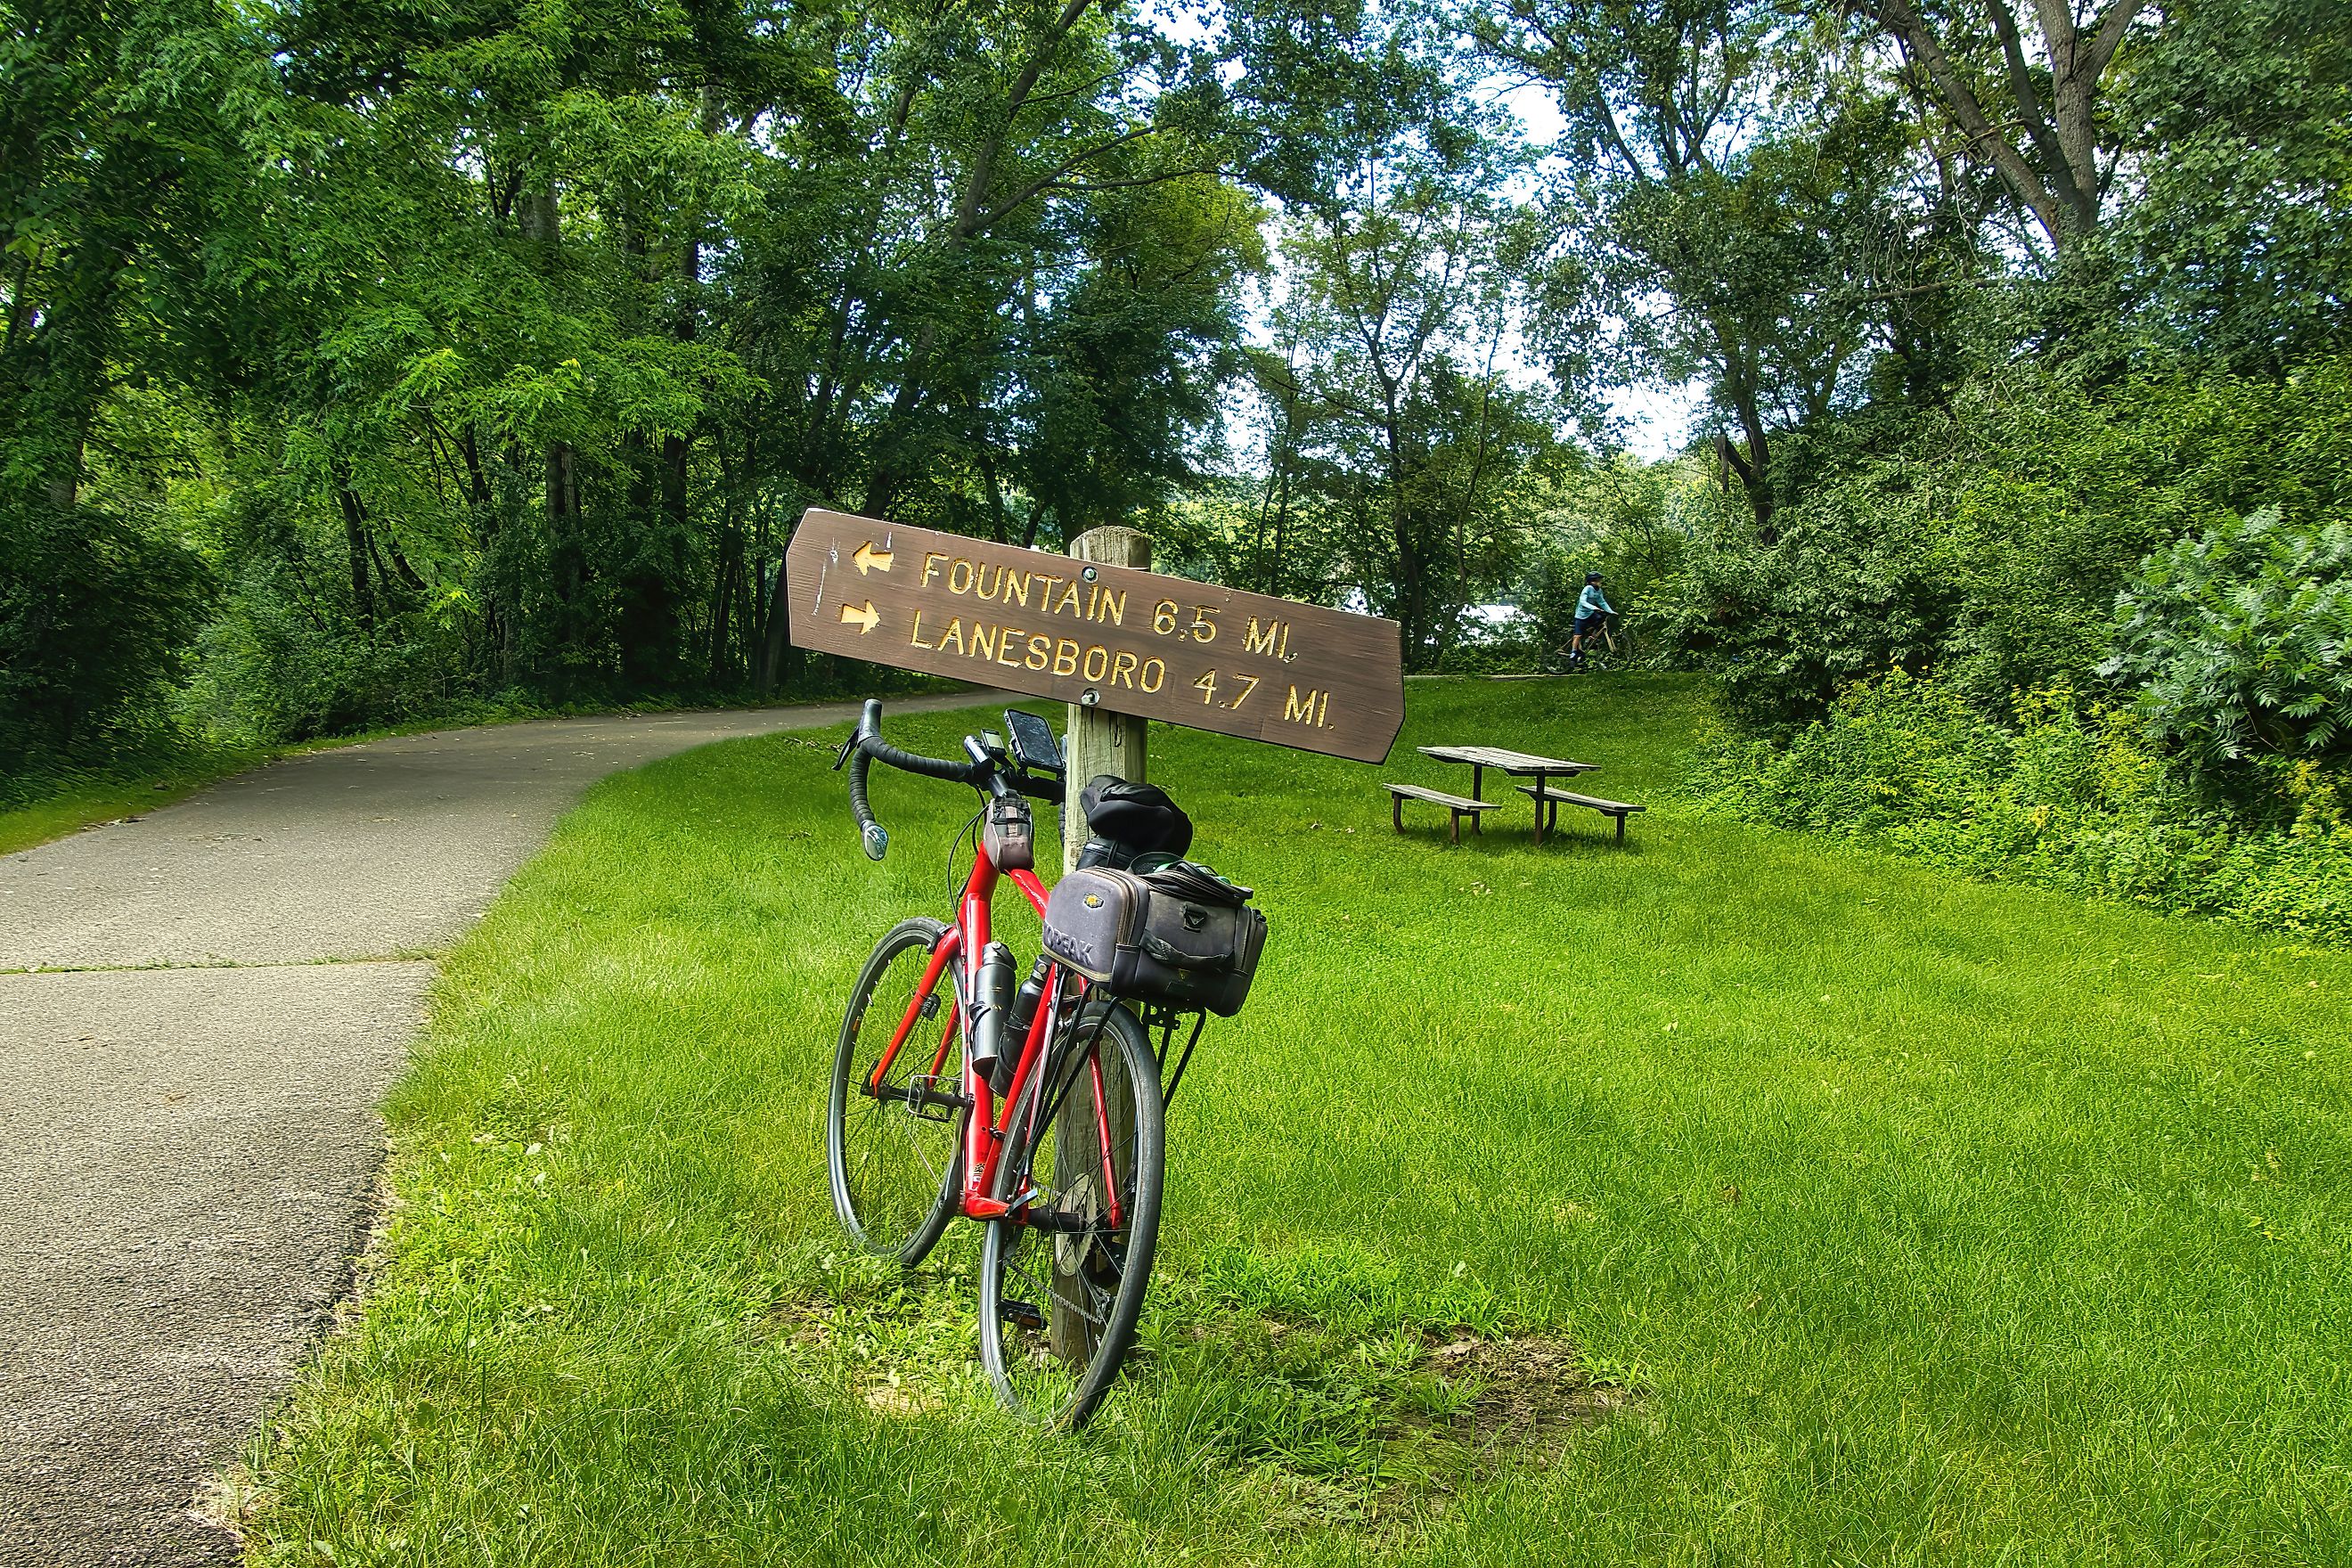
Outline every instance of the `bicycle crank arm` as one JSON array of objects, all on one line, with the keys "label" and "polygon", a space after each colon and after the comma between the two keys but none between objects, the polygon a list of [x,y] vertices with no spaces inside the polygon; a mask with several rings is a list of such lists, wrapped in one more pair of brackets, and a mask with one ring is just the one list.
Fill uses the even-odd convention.
[{"label": "bicycle crank arm", "polygon": [[1010,1204],[995,1199],[976,1197],[966,1200],[962,1211],[967,1217],[981,1220],[1010,1218],[1031,1228],[1055,1234],[1078,1235],[1090,1234],[1101,1228],[1097,1219],[1079,1211],[1027,1206],[1031,1200],[1025,1197]]},{"label": "bicycle crank arm", "polygon": [[912,1103],[919,1110],[932,1107],[964,1109],[973,1105],[972,1098],[955,1091],[933,1088],[916,1089],[892,1084],[866,1087],[865,1090],[870,1097],[887,1103]]}]

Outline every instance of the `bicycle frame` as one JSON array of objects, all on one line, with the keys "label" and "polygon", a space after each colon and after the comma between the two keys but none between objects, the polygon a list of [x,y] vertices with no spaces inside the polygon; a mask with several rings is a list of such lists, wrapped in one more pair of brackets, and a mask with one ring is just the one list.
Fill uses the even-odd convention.
[{"label": "bicycle frame", "polygon": [[[1000,881],[1010,880],[1043,918],[1047,892],[1033,870],[1001,871],[983,848],[977,851],[962,893],[957,923],[943,934],[933,949],[922,980],[884,1052],[864,1083],[864,1093],[875,1094],[909,1038],[943,975],[950,975],[952,1002],[930,1069],[935,1079],[964,1026],[968,1011],[965,1001],[976,984],[981,956],[992,940],[992,902]],[[989,1197],[1014,1110],[1042,1060],[1054,1020],[1060,1016],[1064,973],[1058,964],[1049,967],[1045,991],[1021,1047],[1014,1075],[1000,1103],[967,1050],[963,1055],[961,1086],[971,1110],[964,1131],[964,1178],[957,1211],[965,1217],[984,1220],[1003,1217],[1021,1205]],[[1104,1115],[1098,1063],[1094,1086],[1097,1121]],[[1113,1224],[1118,1207],[1116,1184],[1109,1184]]]}]

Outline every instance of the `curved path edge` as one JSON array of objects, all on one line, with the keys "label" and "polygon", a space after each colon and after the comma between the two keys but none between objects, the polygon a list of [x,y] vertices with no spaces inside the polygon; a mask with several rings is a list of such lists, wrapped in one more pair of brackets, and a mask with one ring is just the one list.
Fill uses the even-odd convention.
[{"label": "curved path edge", "polygon": [[[375,1104],[405,1064],[439,950],[466,931],[590,782],[708,742],[854,719],[854,703],[764,710],[550,721],[407,736],[293,758],[240,775],[172,806],[0,858],[0,1562],[16,1568],[236,1563],[236,1539],[198,1517],[195,1494],[257,1426],[330,1322],[363,1239],[385,1144]],[[894,700],[900,711],[968,708],[995,700],[982,691]]]}]

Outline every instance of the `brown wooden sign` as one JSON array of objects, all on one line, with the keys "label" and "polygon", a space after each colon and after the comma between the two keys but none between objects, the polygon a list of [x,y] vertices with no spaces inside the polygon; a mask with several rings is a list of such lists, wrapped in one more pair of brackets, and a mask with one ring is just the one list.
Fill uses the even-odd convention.
[{"label": "brown wooden sign", "polygon": [[812,508],[802,520],[786,554],[792,639],[797,646],[1359,761],[1384,761],[1403,720],[1400,635],[1396,622],[1153,574]]}]

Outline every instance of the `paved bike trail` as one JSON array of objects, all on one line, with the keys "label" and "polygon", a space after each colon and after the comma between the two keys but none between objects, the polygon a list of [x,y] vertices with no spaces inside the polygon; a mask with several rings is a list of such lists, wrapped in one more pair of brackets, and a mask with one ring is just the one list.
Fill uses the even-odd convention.
[{"label": "paved bike trail", "polygon": [[[236,1542],[190,1511],[194,1492],[235,1455],[330,1319],[363,1237],[384,1143],[374,1104],[403,1066],[434,968],[429,955],[465,931],[583,787],[600,776],[708,742],[851,720],[848,705],[552,721],[401,737],[278,762],[149,815],[0,858],[0,1565],[233,1563]],[[896,701],[895,710],[971,706],[985,693]]]}]

